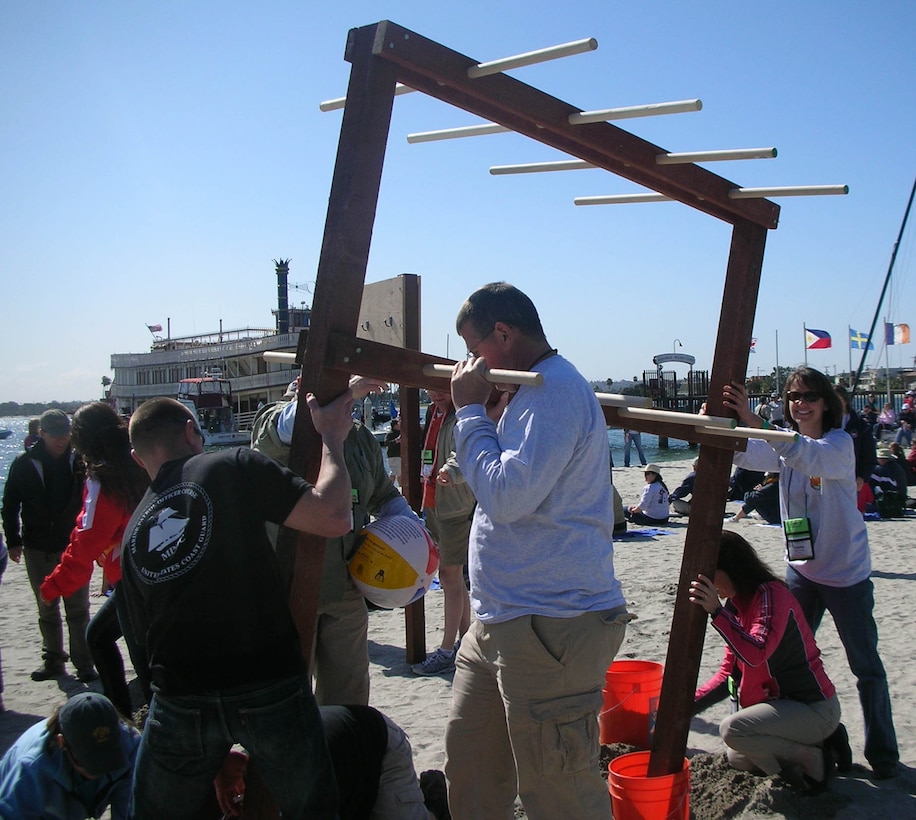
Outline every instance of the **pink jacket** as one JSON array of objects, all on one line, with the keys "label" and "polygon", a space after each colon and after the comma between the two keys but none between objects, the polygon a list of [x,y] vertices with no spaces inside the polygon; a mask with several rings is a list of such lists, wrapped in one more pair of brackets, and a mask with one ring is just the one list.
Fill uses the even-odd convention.
[{"label": "pink jacket", "polygon": [[761,585],[750,600],[732,599],[712,616],[712,624],[726,641],[725,655],[720,670],[696,691],[695,698],[699,698],[717,687],[731,675],[736,666],[740,670],[739,701],[741,708],[774,699],[788,699],[808,703],[829,699],[835,694],[835,688],[824,670],[819,650],[798,601],[781,581],[772,581]]}]

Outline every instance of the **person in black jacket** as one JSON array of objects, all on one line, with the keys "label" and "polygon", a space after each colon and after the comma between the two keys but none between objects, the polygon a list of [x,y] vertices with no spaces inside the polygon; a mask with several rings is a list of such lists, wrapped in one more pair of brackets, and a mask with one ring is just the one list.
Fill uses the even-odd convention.
[{"label": "person in black jacket", "polygon": [[97,679],[86,638],[86,630],[90,617],[88,584],[64,600],[70,640],[70,656],[64,651],[63,630],[59,600],[49,604],[42,600],[39,589],[46,576],[56,567],[68,542],[82,504],[83,477],[81,467],[70,447],[70,419],[62,410],[52,409],[44,412],[39,419],[39,441],[12,462],[4,490],[2,506],[2,518],[11,560],[18,563],[24,553],[28,577],[37,602],[42,643],[43,664],[30,675],[37,682],[65,675],[65,662],[70,658],[76,667],[78,679],[86,683]]},{"label": "person in black jacket", "polygon": [[859,416],[851,406],[849,392],[841,385],[835,385],[834,390],[842,403],[844,415],[841,426],[853,439],[855,458],[855,465],[857,492],[861,491],[864,484],[868,483],[877,463],[876,452],[876,445],[872,430],[868,423]]}]

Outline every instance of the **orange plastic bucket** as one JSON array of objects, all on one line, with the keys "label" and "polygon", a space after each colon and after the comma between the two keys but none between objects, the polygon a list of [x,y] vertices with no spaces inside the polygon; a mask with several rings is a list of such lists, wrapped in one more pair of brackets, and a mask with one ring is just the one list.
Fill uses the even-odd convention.
[{"label": "orange plastic bucket", "polygon": [[681,772],[653,777],[647,777],[650,752],[641,751],[623,755],[610,761],[608,771],[608,786],[611,797],[614,820],[689,820],[689,761],[685,758]]},{"label": "orange plastic bucket", "polygon": [[606,685],[603,691],[603,707],[599,715],[600,744],[623,743],[645,749],[651,745],[651,734],[654,729],[663,677],[663,666],[655,662],[635,660],[621,660],[612,662],[606,674]]}]

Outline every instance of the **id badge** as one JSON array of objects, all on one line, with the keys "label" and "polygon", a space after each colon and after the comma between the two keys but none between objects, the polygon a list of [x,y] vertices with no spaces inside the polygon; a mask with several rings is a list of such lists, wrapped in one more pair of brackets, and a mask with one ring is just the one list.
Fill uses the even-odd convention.
[{"label": "id badge", "polygon": [[814,559],[813,537],[811,532],[810,519],[806,518],[794,518],[784,520],[783,524],[786,543],[786,553],[788,561],[805,561]]},{"label": "id badge", "polygon": [[433,465],[434,451],[430,449],[425,449],[421,451],[421,477],[425,479],[431,477],[433,472]]}]

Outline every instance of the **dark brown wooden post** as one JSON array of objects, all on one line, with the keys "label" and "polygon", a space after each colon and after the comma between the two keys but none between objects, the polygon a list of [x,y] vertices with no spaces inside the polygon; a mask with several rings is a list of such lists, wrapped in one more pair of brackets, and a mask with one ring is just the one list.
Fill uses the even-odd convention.
[{"label": "dark brown wooden post", "polygon": [[[401,387],[401,426],[405,441],[402,445],[402,476],[406,477],[404,494],[411,507],[419,513],[422,505],[422,487],[420,481],[420,456],[423,445],[419,413],[419,390],[414,387]],[[420,282],[417,276],[404,276],[404,349],[419,351],[421,335],[420,298]],[[424,598],[422,598],[405,608],[405,626],[406,658],[408,663],[418,663],[423,661],[426,655]]]},{"label": "dark brown wooden post", "polygon": [[[715,568],[733,452],[724,448],[701,446],[699,461],[670,635],[662,689],[648,774],[654,776],[680,771],[685,753],[707,621],[705,610],[688,600],[688,584],[699,572],[712,578]],[[708,413],[723,416],[722,388],[731,381],[744,381],[747,365],[766,237],[766,228],[741,220],[734,225],[710,383]]]},{"label": "dark brown wooden post", "polygon": [[[396,82],[394,67],[372,56],[373,27],[350,30],[346,55],[352,66],[317,273],[311,327],[303,361],[300,396],[312,391],[323,405],[345,391],[349,385],[346,372],[323,369],[329,335],[333,331],[356,333]],[[298,629],[303,656],[310,658],[317,615],[318,596],[324,556],[325,538],[303,533],[285,535],[281,530],[280,563],[293,564],[289,604]],[[307,412],[297,412],[289,461],[290,468],[310,481],[317,479],[321,457],[321,441]],[[245,816],[261,820],[277,817],[276,808],[258,779],[249,774]],[[293,554],[291,562],[287,553],[292,543]]]}]

